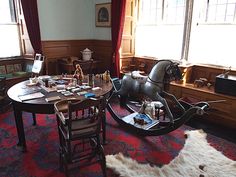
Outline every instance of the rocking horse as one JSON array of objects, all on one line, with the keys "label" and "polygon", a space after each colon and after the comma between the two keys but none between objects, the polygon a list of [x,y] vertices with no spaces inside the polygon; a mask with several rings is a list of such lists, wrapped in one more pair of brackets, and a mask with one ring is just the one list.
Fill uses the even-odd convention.
[{"label": "rocking horse", "polygon": [[[195,114],[202,115],[207,108],[209,108],[209,104],[206,102],[200,102],[193,105],[181,100],[177,100],[175,96],[171,94],[164,91],[164,87],[172,81],[175,80],[179,80],[183,77],[177,63],[173,62],[170,60],[159,60],[153,68],[148,76],[139,76],[135,77],[133,73],[129,74],[125,74],[121,81],[117,78],[112,80],[113,87],[113,91],[108,101],[107,107],[109,112],[116,121],[124,127],[126,127],[131,130],[140,135],[149,136],[166,134],[178,128],[191,118]],[[120,101],[120,105],[125,107],[130,113],[137,112],[132,108],[128,105],[128,99],[130,95],[134,93],[148,98],[154,101],[159,101],[163,105],[167,119],[167,121],[161,121],[155,126],[147,130],[146,129],[138,128],[122,120],[122,118],[117,115],[113,109],[110,103],[111,98],[118,96]],[[174,105],[170,106],[173,107],[178,108],[178,114],[174,113],[171,109],[169,104],[168,104],[166,99],[169,99]]]}]

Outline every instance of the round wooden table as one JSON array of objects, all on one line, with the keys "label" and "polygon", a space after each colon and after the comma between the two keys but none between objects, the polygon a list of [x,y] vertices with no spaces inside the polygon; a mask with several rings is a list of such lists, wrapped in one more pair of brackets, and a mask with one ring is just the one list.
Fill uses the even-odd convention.
[{"label": "round wooden table", "polygon": [[[34,118],[36,113],[37,114],[54,114],[54,104],[56,101],[52,102],[48,102],[44,99],[46,98],[54,96],[60,96],[61,100],[69,99],[73,99],[74,98],[83,100],[86,97],[82,96],[77,95],[79,94],[74,93],[73,95],[69,96],[64,96],[63,94],[56,92],[58,91],[47,92],[43,86],[41,85],[43,84],[38,84],[34,86],[26,86],[29,82],[29,80],[27,80],[14,85],[9,89],[7,93],[12,102],[14,113],[17,131],[19,141],[17,145],[22,148],[22,151],[25,152],[27,148],[26,147],[26,142],[25,138],[24,127],[22,117],[22,111],[34,113],[33,114]],[[93,93],[97,96],[108,96],[110,92],[112,89],[112,85],[110,82],[106,82],[103,80],[99,78],[95,77],[94,86],[95,87],[99,87],[102,89],[96,90],[88,89],[87,92]],[[33,99],[22,101],[19,97],[23,95],[27,95],[33,93],[37,93],[35,92],[39,92],[45,95],[41,98]],[[103,131],[103,141],[105,142],[106,137],[105,130],[106,118],[104,118],[103,121],[102,125]]]}]

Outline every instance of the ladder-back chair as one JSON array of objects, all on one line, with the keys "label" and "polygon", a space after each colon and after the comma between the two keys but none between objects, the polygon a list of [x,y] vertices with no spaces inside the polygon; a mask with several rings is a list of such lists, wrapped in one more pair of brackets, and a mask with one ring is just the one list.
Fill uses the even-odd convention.
[{"label": "ladder-back chair", "polygon": [[67,176],[69,175],[69,170],[73,163],[77,166],[81,166],[88,165],[93,163],[100,162],[103,174],[106,176],[106,165],[104,152],[103,147],[101,144],[100,137],[102,119],[105,113],[104,109],[105,101],[104,96],[99,98],[91,98],[80,101],[80,100],[75,101],[75,100],[68,102],[68,110],[65,114],[65,110],[60,111],[62,105],[66,104],[64,100],[57,102],[54,106],[57,118],[57,122],[59,135],[60,149],[59,147],[60,155],[60,167],[64,169]]}]

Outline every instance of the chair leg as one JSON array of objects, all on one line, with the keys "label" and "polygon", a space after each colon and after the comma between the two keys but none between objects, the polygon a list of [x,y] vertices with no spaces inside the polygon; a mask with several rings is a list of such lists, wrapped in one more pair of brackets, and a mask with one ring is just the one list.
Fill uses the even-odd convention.
[{"label": "chair leg", "polygon": [[102,167],[103,176],[106,177],[106,160],[103,147],[101,145],[100,151],[101,155],[100,153],[101,159],[101,169]]},{"label": "chair leg", "polygon": [[67,176],[69,176],[68,164],[66,155],[63,153],[62,155],[63,161],[63,165],[66,177]]},{"label": "chair leg", "polygon": [[61,146],[59,149],[59,167],[60,171],[63,171],[63,154]]},{"label": "chair leg", "polygon": [[97,137],[97,148],[99,149],[97,149],[99,156],[101,166],[103,174],[104,177],[106,177],[106,162],[104,150],[102,145],[101,144],[99,134]]},{"label": "chair leg", "polygon": [[32,125],[35,125],[33,126],[37,125],[36,116],[36,114],[34,113],[32,113],[33,123]]}]

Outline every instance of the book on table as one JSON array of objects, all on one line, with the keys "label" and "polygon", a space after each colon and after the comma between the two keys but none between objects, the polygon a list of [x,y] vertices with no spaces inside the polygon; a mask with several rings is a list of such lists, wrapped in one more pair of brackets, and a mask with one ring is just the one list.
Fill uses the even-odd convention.
[{"label": "book on table", "polygon": [[132,125],[138,128],[141,128],[147,130],[151,128],[159,123],[159,121],[155,119],[152,119],[149,115],[145,114],[137,113],[139,112],[135,112],[131,114],[122,118],[123,121]]},{"label": "book on table", "polygon": [[89,98],[97,96],[93,93],[86,93],[85,95],[84,93],[85,98]]},{"label": "book on table", "polygon": [[41,92],[36,92],[34,93],[23,95],[18,96],[21,101],[25,101],[35,99],[44,97],[44,93],[43,95]]}]

